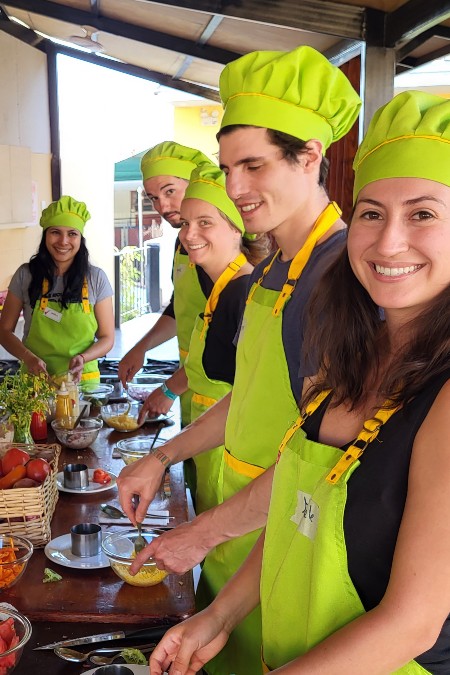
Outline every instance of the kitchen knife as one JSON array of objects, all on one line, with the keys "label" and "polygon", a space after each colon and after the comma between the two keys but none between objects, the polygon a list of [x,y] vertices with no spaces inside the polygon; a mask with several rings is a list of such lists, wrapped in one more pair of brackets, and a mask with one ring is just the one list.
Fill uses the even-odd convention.
[{"label": "kitchen knife", "polygon": [[158,641],[171,626],[169,625],[163,625],[132,631],[113,631],[106,633],[77,638],[59,641],[39,647],[34,648],[34,650],[42,650],[53,649],[59,646],[68,647],[84,645],[88,645],[99,642],[133,638],[145,639]]}]

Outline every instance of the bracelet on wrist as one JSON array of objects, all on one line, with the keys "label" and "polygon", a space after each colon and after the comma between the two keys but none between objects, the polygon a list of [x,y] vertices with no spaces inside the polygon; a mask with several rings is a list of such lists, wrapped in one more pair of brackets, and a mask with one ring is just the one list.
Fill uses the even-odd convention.
[{"label": "bracelet on wrist", "polygon": [[79,353],[81,354],[78,354],[83,360],[84,365],[86,363],[86,359],[84,355],[85,354]]},{"label": "bracelet on wrist", "polygon": [[165,382],[163,382],[162,386],[161,384],[161,389],[164,395],[173,401],[177,400],[178,395],[171,391],[167,386]]},{"label": "bracelet on wrist", "polygon": [[152,451],[152,453],[155,457],[157,459],[161,462],[166,469],[170,467],[171,465],[171,461],[169,457],[163,452],[159,449],[157,449]]}]

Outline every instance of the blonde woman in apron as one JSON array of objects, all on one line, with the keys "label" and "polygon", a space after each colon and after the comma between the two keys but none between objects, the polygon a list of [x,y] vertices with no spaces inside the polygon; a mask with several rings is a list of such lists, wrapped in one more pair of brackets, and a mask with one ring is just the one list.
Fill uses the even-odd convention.
[{"label": "blonde woman in apron", "polygon": [[[90,217],[85,204],[66,195],[44,209],[40,221],[43,233],[37,254],[26,264],[21,266],[12,278],[0,322],[0,342],[11,354],[23,362],[29,371],[34,374],[44,372],[53,377],[72,371],[75,380],[95,382],[100,378],[97,359],[106,355],[112,348],[114,341],[114,322],[112,304],[112,288],[104,272],[100,269],[91,265],[83,234],[85,223]],[[22,309],[24,314],[25,323],[23,343],[13,334]]]},{"label": "blonde woman in apron", "polygon": [[446,675],[450,670],[450,532],[449,454],[450,422],[450,266],[450,101],[420,92],[403,92],[376,113],[355,159],[355,206],[347,248],[326,273],[311,302],[312,313],[305,344],[318,352],[320,373],[305,391],[299,416],[280,444],[266,529],[243,566],[208,609],[167,633],[151,658],[151,675],[159,675],[166,669],[181,675],[195,672],[221,648],[236,623],[260,602],[262,613],[262,657],[264,672],[298,675],[390,675]]}]

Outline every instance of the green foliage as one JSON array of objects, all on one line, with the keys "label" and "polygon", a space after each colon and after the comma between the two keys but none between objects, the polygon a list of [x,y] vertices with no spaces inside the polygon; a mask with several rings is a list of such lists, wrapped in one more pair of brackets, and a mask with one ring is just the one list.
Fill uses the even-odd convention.
[{"label": "green foliage", "polygon": [[120,283],[121,287],[120,300],[120,307],[121,321],[126,322],[140,315],[141,313],[139,307],[136,307],[136,294],[140,289],[143,261],[143,254],[141,250],[131,247],[127,247],[122,250],[120,260]]},{"label": "green foliage", "polygon": [[62,576],[55,572],[49,568],[45,568],[44,570],[44,574],[43,583],[56,582],[62,580]]},{"label": "green foliage", "polygon": [[0,408],[9,412],[9,419],[14,425],[22,426],[31,420],[31,415],[35,412],[45,415],[49,410],[49,406],[48,399],[55,393],[44,372],[37,376],[31,374],[25,371],[23,364],[15,375],[6,374],[0,385]]}]

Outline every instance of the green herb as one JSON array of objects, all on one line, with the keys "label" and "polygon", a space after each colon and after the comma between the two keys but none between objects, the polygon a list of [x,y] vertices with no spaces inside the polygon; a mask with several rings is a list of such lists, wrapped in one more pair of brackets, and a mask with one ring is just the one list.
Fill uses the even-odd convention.
[{"label": "green herb", "polygon": [[44,570],[44,574],[43,583],[56,582],[62,580],[62,576],[58,574],[49,568],[45,568]]},{"label": "green herb", "polygon": [[49,412],[49,406],[48,399],[53,395],[54,391],[44,372],[37,376],[30,374],[21,366],[15,375],[6,374],[0,385],[0,408],[9,412],[9,420],[15,425],[22,426],[31,420],[33,412],[40,413],[44,415]]},{"label": "green herb", "polygon": [[133,664],[143,665],[147,665],[147,660],[144,654],[140,650],[131,648],[126,648],[120,652],[120,656],[124,659],[126,663]]}]

